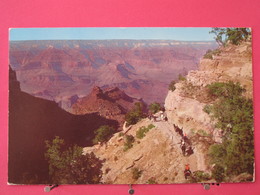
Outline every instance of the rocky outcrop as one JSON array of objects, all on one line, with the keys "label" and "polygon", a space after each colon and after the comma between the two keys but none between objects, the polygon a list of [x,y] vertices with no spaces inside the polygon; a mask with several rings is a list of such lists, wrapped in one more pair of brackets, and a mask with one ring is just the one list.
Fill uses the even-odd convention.
[{"label": "rocky outcrop", "polygon": [[117,120],[121,125],[122,126],[124,122],[125,114],[133,108],[135,103],[138,102],[142,102],[142,100],[140,99],[133,98],[125,94],[123,91],[116,87],[103,90],[99,87],[95,86],[92,90],[92,91],[88,96],[78,99],[75,104],[72,105],[71,110],[72,113],[77,115],[81,115],[89,113],[96,113],[105,118],[110,119]]},{"label": "rocky outcrop", "polygon": [[214,127],[214,121],[211,120],[208,114],[203,111],[204,106],[213,102],[206,95],[205,87],[209,84],[216,82],[226,82],[228,81],[239,82],[246,90],[245,96],[252,98],[252,53],[251,42],[244,42],[240,45],[229,45],[226,47],[220,48],[217,56],[213,56],[213,59],[201,59],[199,66],[199,70],[195,71],[190,71],[187,76],[185,81],[180,82],[176,84],[176,91],[169,91],[165,101],[165,106],[170,120],[182,127],[186,133],[190,135],[201,130],[206,131],[204,132],[213,136],[214,141],[219,142],[221,141],[221,131]]}]

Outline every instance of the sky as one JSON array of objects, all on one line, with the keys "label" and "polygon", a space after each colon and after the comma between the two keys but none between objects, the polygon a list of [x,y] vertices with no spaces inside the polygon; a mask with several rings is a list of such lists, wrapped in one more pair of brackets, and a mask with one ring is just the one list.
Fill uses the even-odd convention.
[{"label": "sky", "polygon": [[118,39],[133,39],[140,40],[151,39],[168,40],[191,41],[210,41],[214,40],[213,34],[209,34],[210,28],[187,28],[151,27],[142,28],[140,27],[126,27],[128,28],[120,27],[107,27],[103,28],[14,28],[10,29],[9,33],[9,37],[11,41],[33,40],[95,40]]}]

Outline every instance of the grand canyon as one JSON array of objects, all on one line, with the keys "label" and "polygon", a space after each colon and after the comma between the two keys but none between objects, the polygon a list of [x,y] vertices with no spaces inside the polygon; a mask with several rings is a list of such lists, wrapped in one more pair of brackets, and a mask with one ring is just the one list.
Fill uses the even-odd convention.
[{"label": "grand canyon", "polygon": [[9,151],[8,182],[12,184],[150,184],[238,182],[254,181],[254,166],[252,80],[252,50],[251,36],[236,44],[229,43],[220,47],[213,41],[135,40],[52,40],[30,41],[10,41],[9,94]]},{"label": "grand canyon", "polygon": [[21,84],[21,89],[26,92],[34,96],[39,97],[57,102],[64,109],[72,112],[71,107],[78,99],[87,96],[96,85],[102,89],[117,87],[133,98],[141,98],[147,103],[156,102],[163,103],[166,95],[168,86],[171,81],[177,79],[179,74],[186,75],[188,71],[197,69],[199,60],[208,49],[212,49],[217,47],[216,42],[191,42],[163,40],[69,40],[52,40],[48,41],[10,41],[10,65],[16,72],[18,80]]}]

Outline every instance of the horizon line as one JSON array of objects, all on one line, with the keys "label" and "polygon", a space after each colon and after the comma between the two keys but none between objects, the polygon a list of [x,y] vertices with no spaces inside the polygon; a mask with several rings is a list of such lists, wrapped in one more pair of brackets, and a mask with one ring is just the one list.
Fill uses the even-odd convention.
[{"label": "horizon line", "polygon": [[183,40],[167,39],[39,39],[31,40],[27,39],[29,40],[9,40],[9,42],[16,42],[33,41],[119,41],[123,40],[136,41],[145,41],[149,40],[154,41],[168,41],[185,42],[217,42],[214,40]]}]

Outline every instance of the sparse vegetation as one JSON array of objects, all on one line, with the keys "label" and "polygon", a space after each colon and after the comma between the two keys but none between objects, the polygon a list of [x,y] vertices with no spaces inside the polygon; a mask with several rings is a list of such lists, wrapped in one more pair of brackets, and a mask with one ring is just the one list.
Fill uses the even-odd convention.
[{"label": "sparse vegetation", "polygon": [[157,180],[153,177],[152,177],[148,179],[147,184],[159,184],[155,181]]},{"label": "sparse vegetation", "polygon": [[141,138],[145,137],[146,133],[150,131],[149,130],[155,127],[153,124],[151,124],[146,127],[143,126],[139,128],[139,129],[136,133],[136,137],[139,139],[143,139]]},{"label": "sparse vegetation", "polygon": [[213,177],[216,181],[217,182],[222,182],[224,179],[225,175],[225,171],[223,167],[219,165],[215,165],[212,172],[212,179]]},{"label": "sparse vegetation", "polygon": [[[210,147],[209,152],[211,158],[211,162],[218,167],[223,167],[225,176],[237,175],[242,173],[246,173],[253,174],[254,168],[254,153],[253,120],[253,104],[252,99],[248,99],[242,95],[245,90],[239,85],[239,83],[227,82],[229,83],[214,83],[208,86],[210,95],[217,99],[214,104],[203,110],[207,111],[216,122],[216,128],[222,129],[223,133],[223,140],[222,144],[215,144]],[[218,173],[220,170],[220,168],[216,168]],[[217,176],[213,176],[216,178]]]},{"label": "sparse vegetation", "polygon": [[107,125],[103,125],[105,126],[101,126],[96,130],[94,132],[95,134],[95,138],[93,140],[93,144],[96,144],[100,142],[101,143],[107,142],[115,132],[114,128],[111,127]]},{"label": "sparse vegetation", "polygon": [[130,135],[125,135],[124,152],[125,151],[126,151],[133,147],[133,144],[135,140],[134,136]]},{"label": "sparse vegetation", "polygon": [[133,168],[132,171],[132,177],[135,181],[136,180],[141,177],[142,173],[142,171],[137,168]]},{"label": "sparse vegetation", "polygon": [[173,92],[176,88],[175,86],[176,82],[175,81],[171,81],[171,82],[168,87],[168,91],[169,90]]},{"label": "sparse vegetation", "polygon": [[225,46],[227,42],[230,42],[232,44],[237,45],[241,43],[242,41],[246,40],[250,37],[251,33],[251,30],[248,28],[211,28],[213,29],[209,32],[215,34],[215,39],[218,44],[222,46]]},{"label": "sparse vegetation", "polygon": [[213,50],[209,49],[210,50],[207,50],[206,54],[202,57],[205,59],[213,59],[213,56],[215,56],[219,55],[221,51],[218,49]]},{"label": "sparse vegetation", "polygon": [[108,174],[109,170],[110,171],[112,170],[110,168],[106,168],[105,170],[105,174]]},{"label": "sparse vegetation", "polygon": [[245,89],[241,87],[239,83],[234,83],[230,81],[226,83],[222,82],[216,82],[209,85],[207,85],[208,90],[209,90],[208,92],[211,97],[218,98],[222,97],[227,98],[237,97],[241,96],[244,91],[245,93]]},{"label": "sparse vegetation", "polygon": [[193,174],[193,179],[196,181],[194,182],[198,182],[207,181],[211,179],[211,177],[209,173],[205,173],[204,171],[195,171]]},{"label": "sparse vegetation", "polygon": [[154,114],[160,111],[161,109],[161,105],[159,103],[155,102],[153,104],[152,102],[149,106],[149,108],[150,112]]},{"label": "sparse vegetation", "polygon": [[52,183],[59,184],[96,184],[100,182],[102,176],[102,172],[101,170],[103,162],[99,159],[93,153],[82,155],[83,148],[76,145],[72,147],[66,147],[64,140],[57,136],[51,141],[45,141],[47,150],[45,153],[45,157],[49,164],[49,173]]},{"label": "sparse vegetation", "polygon": [[211,112],[211,106],[207,104],[207,105],[204,106],[203,111],[207,113],[208,114],[212,113]]},{"label": "sparse vegetation", "polygon": [[125,115],[126,124],[127,126],[136,124],[139,121],[143,118],[145,117],[145,110],[144,112],[145,108],[145,105],[141,102],[137,102],[136,104],[135,102],[135,107]]},{"label": "sparse vegetation", "polygon": [[178,80],[181,81],[185,81],[187,79],[181,74],[178,75]]},{"label": "sparse vegetation", "polygon": [[163,181],[167,181],[168,179],[168,177],[164,177]]},{"label": "sparse vegetation", "polygon": [[201,129],[200,128],[197,132],[197,134],[201,136],[208,137],[210,136],[210,134]]}]

